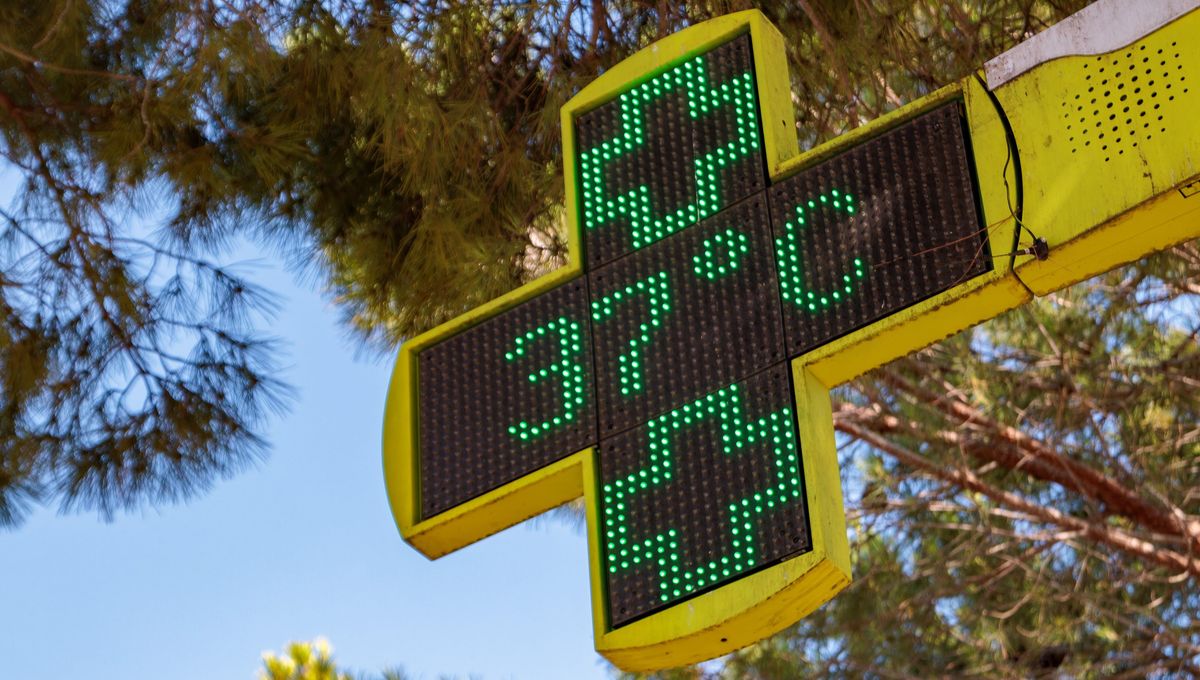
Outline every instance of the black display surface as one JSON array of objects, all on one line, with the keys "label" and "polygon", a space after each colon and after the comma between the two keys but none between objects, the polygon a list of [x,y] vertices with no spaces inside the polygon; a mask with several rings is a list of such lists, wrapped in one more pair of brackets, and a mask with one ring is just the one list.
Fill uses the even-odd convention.
[{"label": "black display surface", "polygon": [[696,223],[766,186],[761,150],[762,146],[749,36],[742,36],[644,82],[576,120],[576,136],[580,152],[580,194],[586,265],[589,271]]},{"label": "black display surface", "polygon": [[779,182],[769,189],[789,355],[796,356],[992,269],[992,257],[977,205],[966,145],[960,103],[952,102],[846,151],[825,162]]},{"label": "black display surface", "polygon": [[424,350],[419,354],[419,465],[421,517],[433,516],[593,444],[596,424],[592,369],[592,346],[587,319],[588,299],[585,279],[576,279]]},{"label": "black display surface", "polygon": [[785,359],[779,300],[772,253],[772,236],[764,194],[760,193],[696,226],[629,255],[590,274],[595,348],[600,437],[632,427],[656,415]]},{"label": "black display surface", "polygon": [[600,444],[601,512],[609,618],[613,628],[810,549],[791,384],[787,365],[776,366],[743,382],[720,389]]}]

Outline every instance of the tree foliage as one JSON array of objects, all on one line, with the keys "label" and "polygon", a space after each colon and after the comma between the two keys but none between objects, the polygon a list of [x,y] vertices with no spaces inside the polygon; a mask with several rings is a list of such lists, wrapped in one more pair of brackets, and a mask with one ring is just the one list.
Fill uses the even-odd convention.
[{"label": "tree foliage", "polygon": [[[643,45],[697,21],[753,5],[736,0],[689,3],[563,0],[541,3],[355,0],[59,0],[37,3],[0,1],[0,140],[22,183],[0,226],[0,522],[12,525],[38,500],[103,511],[184,496],[259,454],[257,428],[284,394],[273,376],[271,346],[256,331],[269,299],[216,261],[232,239],[247,236],[282,249],[324,284],[363,343],[385,348],[559,265],[564,251],[558,109],[581,86]],[[837,412],[857,579],[847,592],[788,632],[704,668],[682,669],[663,677],[920,676],[1181,675],[1198,673],[1200,552],[1199,374],[1200,249],[1192,243],[1046,298],[866,376],[840,391]],[[794,0],[759,5],[785,35],[800,144],[811,147],[975,70],[982,62],[1082,6],[1083,0]],[[162,223],[154,235],[130,226],[149,215]]]},{"label": "tree foliage", "polygon": [[356,673],[339,668],[332,656],[333,648],[325,638],[318,638],[310,642],[290,642],[282,655],[267,651],[263,655],[263,667],[258,674],[258,680],[406,680],[407,676],[401,670],[388,670],[377,676]]}]

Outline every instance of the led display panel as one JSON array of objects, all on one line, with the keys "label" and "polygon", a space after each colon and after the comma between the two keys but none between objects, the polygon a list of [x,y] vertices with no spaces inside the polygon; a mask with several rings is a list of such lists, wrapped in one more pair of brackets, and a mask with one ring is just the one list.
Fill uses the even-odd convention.
[{"label": "led display panel", "polygon": [[593,445],[597,447],[600,547],[609,628],[614,629],[811,549],[788,360],[991,269],[992,261],[976,198],[960,103],[944,104],[768,187],[750,38],[743,35],[640,81],[574,120],[583,275],[419,351],[419,511],[427,519]]},{"label": "led display panel", "polygon": [[590,275],[600,437],[635,426],[652,417],[785,359],[777,281],[774,272],[771,231],[765,196],[761,192],[699,224],[609,264]]},{"label": "led display panel", "polygon": [[595,407],[586,279],[576,279],[420,352],[419,361],[420,514],[428,518],[595,443]]},{"label": "led display panel", "polygon": [[789,355],[796,356],[992,269],[992,259],[975,194],[960,103],[954,102],[934,110],[772,186],[769,191]]},{"label": "led display panel", "polygon": [[765,186],[761,134],[749,36],[742,36],[654,76],[577,119],[578,161],[585,260],[589,271],[688,227]]},{"label": "led display panel", "polygon": [[788,366],[783,364],[698,398],[600,443],[600,462],[603,563],[610,625],[616,627],[810,549],[798,440]]},{"label": "led display panel", "polygon": [[[838,471],[830,389],[854,374],[1144,252],[1196,236],[1179,218],[1196,183],[1178,186],[1182,200],[1148,173],[1072,173],[1059,208],[1082,186],[1089,211],[1049,210],[1050,218],[1013,225],[1003,200],[1012,190],[1000,172],[973,177],[975,167],[998,169],[1026,132],[1056,126],[1092,66],[1117,54],[1057,59],[1024,72],[963,79],[841,139],[797,155],[788,90],[786,39],[759,13],[752,10],[714,19],[665,38],[608,69],[562,107],[568,258],[566,268],[404,343],[394,371],[384,435],[385,475],[394,516],[404,538],[430,558],[446,554],[583,493],[587,509],[597,650],[625,672],[643,672],[715,658],[788,626],[849,585],[852,571]],[[1064,136],[1021,147],[1025,176],[1049,180],[1076,149],[1054,141]],[[1158,132],[1137,158],[1182,183],[1193,174],[1185,144],[1159,143]],[[1196,24],[1172,22],[1123,54],[1172,45]],[[1005,231],[1003,251],[993,253],[980,204],[997,207],[994,228]],[[1009,254],[1008,240],[1028,231],[1035,247]],[[1115,247],[1114,234],[1143,238],[1132,249]],[[1131,185],[1112,192],[1117,174]]]}]

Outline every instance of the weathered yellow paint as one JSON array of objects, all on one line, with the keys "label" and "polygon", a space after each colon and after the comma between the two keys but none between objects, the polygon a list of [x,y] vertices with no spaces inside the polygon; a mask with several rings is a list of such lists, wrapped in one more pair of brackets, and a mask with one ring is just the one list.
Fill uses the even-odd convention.
[{"label": "weathered yellow paint", "polygon": [[1179,191],[1169,190],[1133,210],[1124,213],[1090,231],[1084,236],[1073,239],[1051,251],[1051,257],[1043,262],[1032,261],[1018,270],[1025,282],[1040,296],[1185,241],[1200,237],[1200,197],[1185,198]]},{"label": "weathered yellow paint", "polygon": [[[1104,57],[1067,57],[1038,67],[997,90],[1021,150],[1025,186],[1024,223],[1050,243],[1050,258],[1041,262],[1028,255],[1013,256],[1017,176],[1002,122],[982,84],[971,76],[810,151],[798,153],[782,37],[757,11],[747,11],[702,23],[655,43],[612,68],[579,93],[561,109],[569,253],[569,265],[405,343],[399,353],[387,401],[384,434],[384,471],[391,507],[402,536],[428,557],[440,556],[583,494],[585,500],[596,649],[624,670],[651,670],[701,661],[728,652],[783,629],[833,597],[850,582],[851,574],[829,390],[860,374],[1061,287],[1200,234],[1200,198],[1176,189],[1196,180],[1200,145],[1200,118],[1184,103],[1161,112],[1171,131],[1105,162],[1092,145],[1072,151],[1063,103],[1087,91],[1085,63],[1103,63]],[[574,149],[574,119],[641,81],[747,31],[751,33],[770,180],[776,181],[822,161],[952,99],[963,102],[994,270],[816,349],[792,362],[813,550],[611,631],[607,622],[601,562],[595,451],[589,448],[433,518],[418,518],[416,423],[417,357],[421,349],[580,275],[583,271]],[[1173,48],[1187,73],[1200,73],[1200,47],[1183,37],[1200,35],[1200,12],[1193,12],[1120,52]]]},{"label": "weathered yellow paint", "polygon": [[[1194,179],[1200,170],[1200,117],[1197,113],[1197,80],[1200,76],[1200,11],[1193,11],[1132,44],[1105,55],[1060,58],[1039,67],[997,90],[997,96],[1007,111],[1021,151],[1026,192],[1024,223],[1050,243],[1050,258],[1044,262],[1025,261],[1017,271],[1039,296],[1199,235],[1200,220],[1186,214],[1196,208],[1173,189]],[[1097,130],[1093,111],[1100,111],[1106,123]],[[1133,120],[1138,134],[1130,137],[1125,120]],[[1114,67],[1125,75],[1113,78]]]}]

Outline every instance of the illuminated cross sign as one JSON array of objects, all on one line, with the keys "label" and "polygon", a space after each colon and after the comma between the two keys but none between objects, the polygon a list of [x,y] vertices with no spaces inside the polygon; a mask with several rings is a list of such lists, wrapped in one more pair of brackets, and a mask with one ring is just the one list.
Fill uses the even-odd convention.
[{"label": "illuminated cross sign", "polygon": [[614,628],[811,548],[788,359],[989,270],[992,260],[981,223],[968,160],[962,103],[953,99],[908,123],[769,187],[750,36],[744,34],[654,75],[574,119],[585,267],[580,275],[420,351],[418,391],[419,494],[421,518],[431,518],[587,447],[598,447],[602,547],[608,619]]},{"label": "illuminated cross sign", "polygon": [[[1033,291],[1017,274],[1024,266],[1037,286],[1061,286],[1079,273],[1042,269],[1047,263],[1013,255],[1015,226],[1003,166],[1013,149],[997,104],[976,80],[965,80],[813,152],[797,153],[780,36],[754,11],[713,20],[661,41],[609,71],[563,108],[564,156],[571,249],[570,265],[404,345],[393,382],[385,441],[385,462],[394,511],[404,537],[429,556],[438,556],[582,494],[587,501],[597,648],[623,668],[659,668],[708,658],[777,631],[830,598],[850,581],[849,564],[828,394],[829,387],[1026,300]],[[1051,235],[1052,245],[1067,245],[1078,233]]]}]

